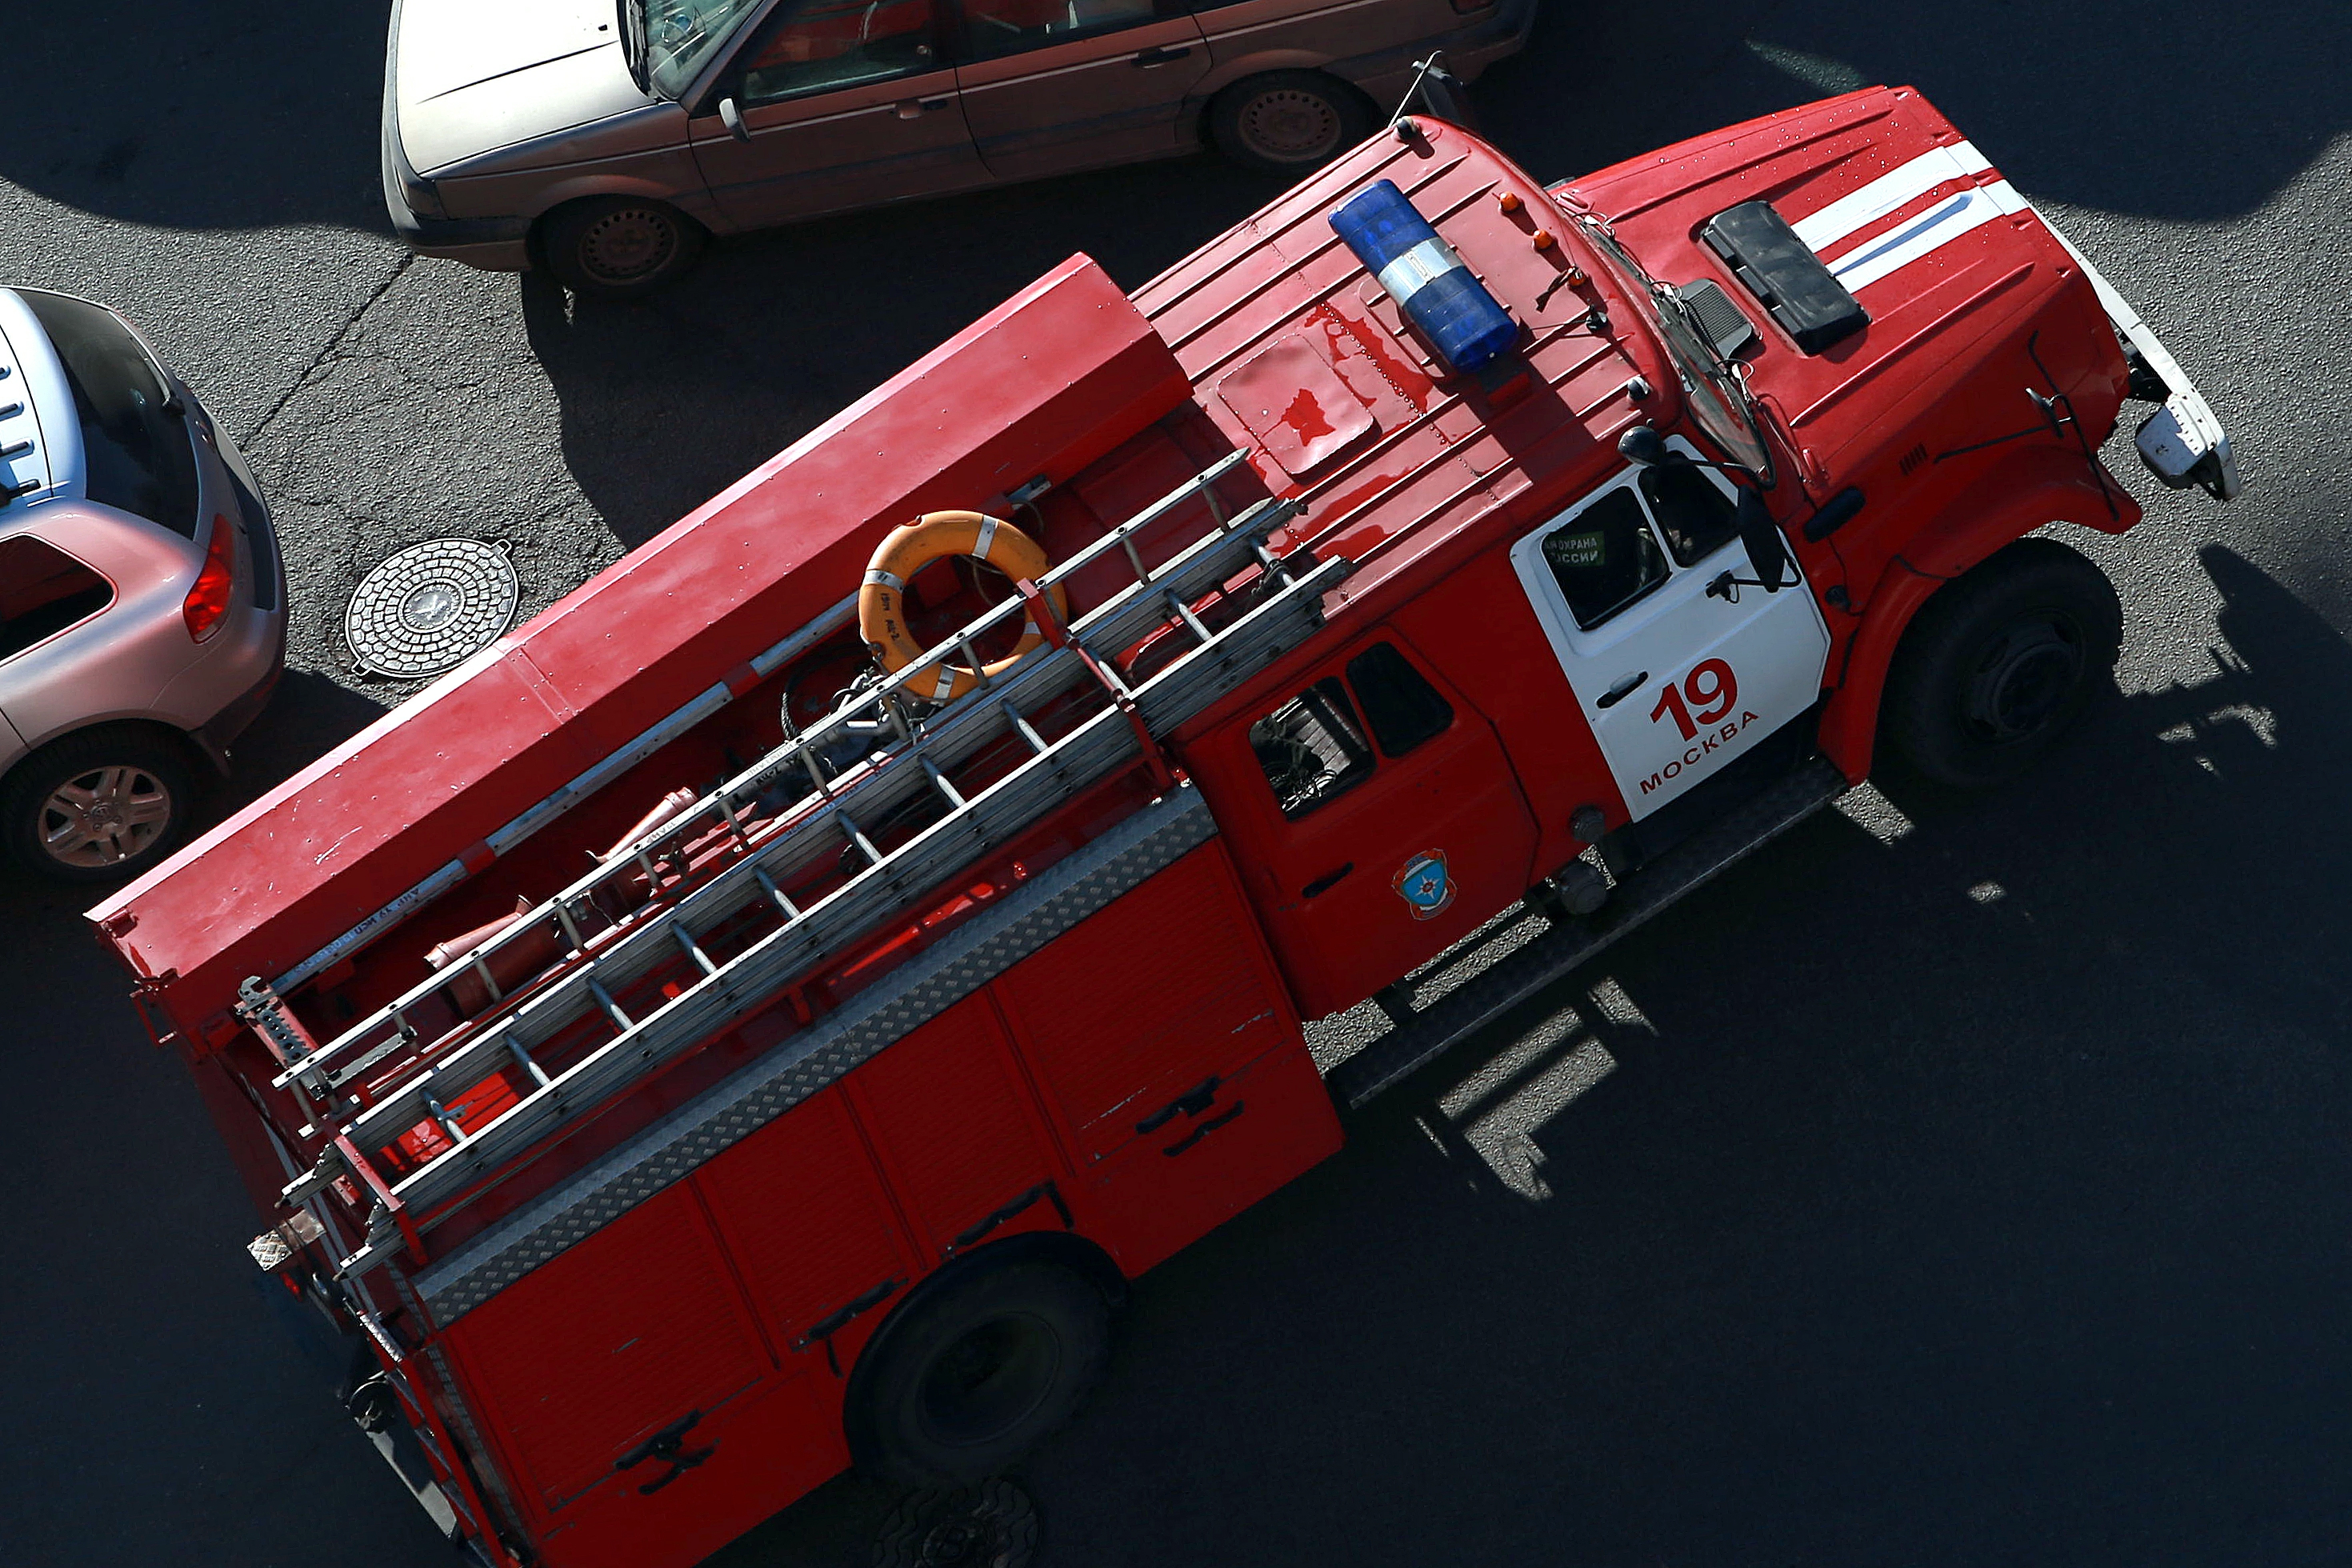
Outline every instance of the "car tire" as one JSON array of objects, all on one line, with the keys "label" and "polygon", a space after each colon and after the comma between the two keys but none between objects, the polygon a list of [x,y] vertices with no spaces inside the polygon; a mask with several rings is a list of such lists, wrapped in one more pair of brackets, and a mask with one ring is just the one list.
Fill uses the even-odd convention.
[{"label": "car tire", "polygon": [[0,836],[21,864],[43,876],[71,882],[112,881],[145,871],[173,851],[185,837],[194,811],[194,780],[179,744],[159,732],[134,725],[108,725],[73,733],[37,751],[14,768],[0,793]]},{"label": "car tire", "polygon": [[1884,721],[1888,738],[1905,760],[1927,778],[1954,788],[1980,789],[2008,781],[2021,773],[2077,721],[2095,695],[2110,683],[2121,643],[2122,612],[2113,586],[2096,566],[2078,552],[2052,540],[2026,539],[2011,544],[1935,594],[1907,628],[1889,678]]},{"label": "car tire", "polygon": [[1375,110],[1357,89],[1329,76],[1308,70],[1286,70],[1253,76],[1224,89],[1212,102],[1207,115],[1211,139],[1226,158],[1245,167],[1295,176],[1323,164],[1363,139],[1374,127]]},{"label": "car tire", "polygon": [[1059,1264],[1019,1259],[952,1272],[929,1283],[898,1309],[859,1358],[844,1415],[852,1453],[862,1471],[908,1486],[956,1486],[1000,1472],[1070,1419],[1099,1380],[1108,1363],[1110,1342],[1110,1305],[1095,1284]]},{"label": "car tire", "polygon": [[667,285],[689,269],[699,255],[707,236],[700,225],[667,204],[649,197],[614,195],[588,198],[567,205],[541,220],[539,237],[541,254],[557,279],[577,293],[608,299],[637,298]]}]

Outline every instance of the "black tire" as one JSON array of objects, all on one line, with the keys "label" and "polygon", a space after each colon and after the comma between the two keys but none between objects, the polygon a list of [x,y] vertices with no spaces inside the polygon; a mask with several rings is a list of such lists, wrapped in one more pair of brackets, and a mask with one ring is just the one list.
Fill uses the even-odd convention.
[{"label": "black tire", "polygon": [[615,195],[587,198],[561,207],[541,221],[540,250],[549,268],[562,284],[579,293],[610,299],[636,298],[664,286],[688,270],[699,255],[707,236],[700,225],[663,202],[646,197]]},{"label": "black tire", "polygon": [[13,769],[0,795],[0,836],[19,862],[38,874],[70,882],[109,882],[142,872],[166,857],[184,839],[194,814],[194,783],[179,744],[157,731],[132,725],[108,725],[78,731],[40,749]]},{"label": "black tire", "polygon": [[1210,104],[1207,120],[1211,139],[1224,156],[1241,166],[1296,176],[1323,164],[1362,140],[1374,127],[1372,106],[1355,89],[1333,78],[1310,70],[1284,70],[1249,77],[1224,89]]},{"label": "black tire", "polygon": [[2079,553],[2053,541],[2032,538],[2015,542],[1935,594],[1907,629],[1890,674],[1884,721],[1889,741],[1921,774],[1963,790],[1989,787],[2017,776],[2074,723],[2095,695],[2108,687],[2120,647],[2122,615],[2116,591],[2097,567]]},{"label": "black tire", "polygon": [[982,1265],[934,1280],[897,1311],[859,1357],[845,1415],[851,1450],[861,1470],[910,1486],[952,1486],[980,1479],[1005,1468],[1072,1416],[1104,1373],[1110,1347],[1110,1307],[1096,1286],[1066,1268],[1035,1260]]},{"label": "black tire", "polygon": [[1004,1478],[993,1478],[967,1488],[925,1489],[904,1496],[887,1517],[876,1541],[873,1561],[876,1568],[1024,1568],[1034,1560],[1041,1530],[1034,1500],[1018,1486]]}]

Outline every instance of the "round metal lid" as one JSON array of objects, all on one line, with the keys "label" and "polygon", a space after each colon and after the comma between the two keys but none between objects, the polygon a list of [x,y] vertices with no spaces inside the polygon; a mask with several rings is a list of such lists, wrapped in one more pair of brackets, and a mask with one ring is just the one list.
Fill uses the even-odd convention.
[{"label": "round metal lid", "polygon": [[494,641],[509,626],[517,606],[520,587],[511,562],[499,546],[473,539],[449,538],[430,541],[401,550],[376,565],[361,583],[344,616],[347,642],[361,668],[400,679],[418,679],[446,671]]}]

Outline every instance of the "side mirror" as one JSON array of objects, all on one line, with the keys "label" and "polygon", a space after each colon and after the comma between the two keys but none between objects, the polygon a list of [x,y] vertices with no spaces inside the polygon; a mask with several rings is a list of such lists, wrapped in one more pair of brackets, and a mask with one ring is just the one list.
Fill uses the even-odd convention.
[{"label": "side mirror", "polygon": [[1734,517],[1739,535],[1759,584],[1768,592],[1777,592],[1790,584],[1786,582],[1789,553],[1780,531],[1757,493],[1742,487]]},{"label": "side mirror", "polygon": [[748,143],[751,139],[735,99],[731,95],[719,99],[717,108],[719,116],[724,127],[737,141]]}]

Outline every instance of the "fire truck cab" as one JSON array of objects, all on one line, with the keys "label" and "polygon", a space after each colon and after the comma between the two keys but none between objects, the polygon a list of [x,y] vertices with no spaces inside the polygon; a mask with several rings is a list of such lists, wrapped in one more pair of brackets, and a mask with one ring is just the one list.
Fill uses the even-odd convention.
[{"label": "fire truck cab", "polygon": [[[2211,411],[2127,303],[1914,90],[1876,89],[1778,115],[1548,189],[1461,128],[1407,118],[1130,296],[1076,257],[638,551],[92,911],[152,1032],[187,1059],[268,1224],[252,1250],[360,1348],[352,1406],[446,1530],[489,1564],[688,1564],[852,1462],[912,1483],[986,1476],[1072,1414],[1101,1369],[1126,1282],[1338,1148],[1340,1109],[1362,1103],[1865,775],[1882,734],[1928,774],[1969,785],[2016,773],[2094,696],[2117,654],[2120,606],[2096,568],[2040,529],[2129,530],[2141,511],[2098,457],[2127,399],[2149,403],[2137,445],[2158,481],[2235,495],[2235,462]],[[1366,195],[1385,204],[1392,256],[1333,216]],[[1315,1023],[1370,1001],[1378,1016],[1333,1047]],[[1475,356],[1447,335],[1474,317],[1490,337]]]}]

